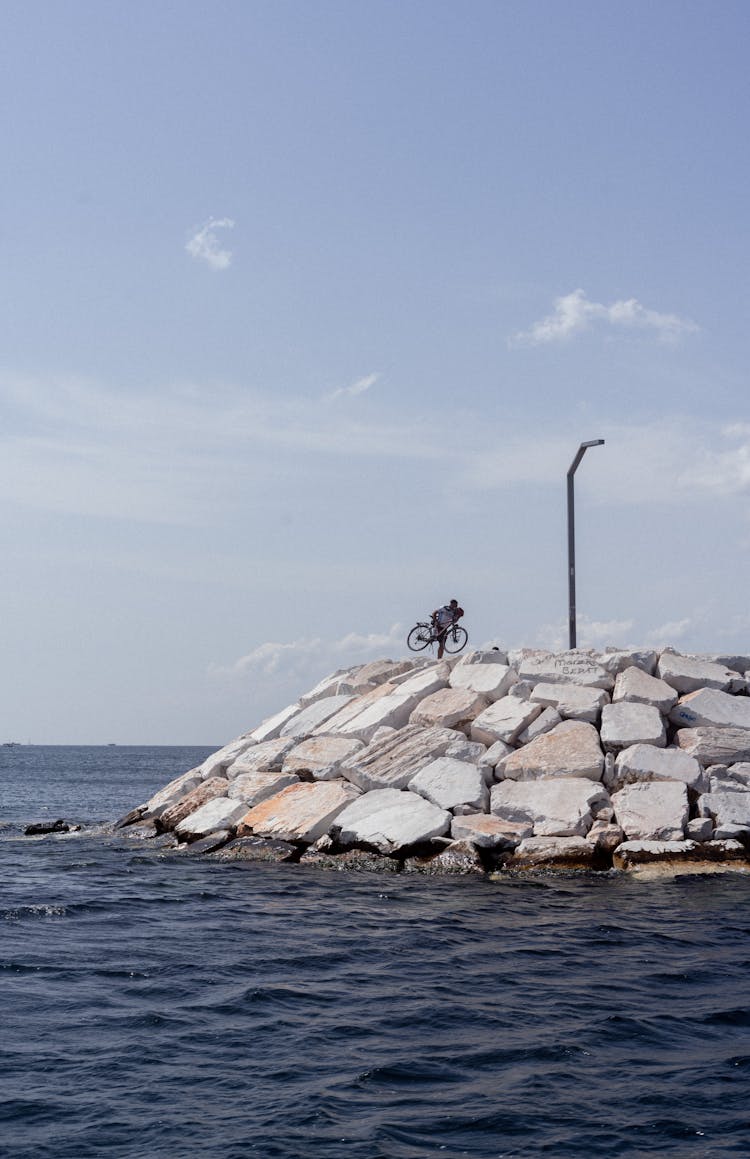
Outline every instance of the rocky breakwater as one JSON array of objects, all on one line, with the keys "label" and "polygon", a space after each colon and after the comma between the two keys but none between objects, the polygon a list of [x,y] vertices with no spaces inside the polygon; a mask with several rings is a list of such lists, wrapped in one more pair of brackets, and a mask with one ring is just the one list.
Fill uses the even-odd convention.
[{"label": "rocky breakwater", "polygon": [[183,774],[116,824],[138,839],[218,859],[291,861],[328,868],[372,868],[421,873],[509,873],[558,869],[666,872],[748,871],[750,855],[750,657],[682,655],[672,650],[578,650],[560,653],[526,650],[475,652],[445,661],[378,661],[332,674],[296,702],[218,750],[201,765]]}]

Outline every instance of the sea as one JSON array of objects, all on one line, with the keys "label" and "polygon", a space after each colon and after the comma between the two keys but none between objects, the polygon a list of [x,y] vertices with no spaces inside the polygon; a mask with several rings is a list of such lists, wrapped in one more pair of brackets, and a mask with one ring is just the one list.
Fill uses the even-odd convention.
[{"label": "sea", "polygon": [[[111,822],[209,754],[209,747],[0,747],[0,1155],[5,1159],[190,1159],[194,1157],[306,1159],[530,1159],[537,1156],[702,1159],[750,1155],[750,879],[736,875],[641,881],[610,874],[498,880],[329,871],[294,865],[225,864],[148,847],[113,830]],[[60,817],[84,826],[78,833],[24,837],[26,824]]]}]

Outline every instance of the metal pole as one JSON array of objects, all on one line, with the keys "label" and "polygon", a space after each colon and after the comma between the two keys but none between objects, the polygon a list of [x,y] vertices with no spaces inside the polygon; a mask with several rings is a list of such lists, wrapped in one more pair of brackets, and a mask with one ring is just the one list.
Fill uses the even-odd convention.
[{"label": "metal pole", "polygon": [[575,529],[574,506],[574,476],[587,448],[605,444],[602,438],[581,443],[574,459],[567,473],[567,513],[568,547],[569,625],[569,649],[576,649],[576,600],[575,577]]}]

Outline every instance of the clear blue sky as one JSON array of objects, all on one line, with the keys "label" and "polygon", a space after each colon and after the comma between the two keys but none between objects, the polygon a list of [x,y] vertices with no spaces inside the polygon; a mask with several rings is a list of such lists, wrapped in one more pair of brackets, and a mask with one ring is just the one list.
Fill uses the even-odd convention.
[{"label": "clear blue sky", "polygon": [[565,474],[580,440],[605,437],[577,473],[579,639],[583,643],[670,643],[685,650],[750,650],[750,415],[748,411],[748,7],[747,3],[383,0],[7,2],[0,18],[3,181],[0,185],[0,323],[1,742],[218,743],[247,729],[333,668],[401,652],[409,624],[455,594],[464,605],[471,641],[553,646],[566,640]]}]

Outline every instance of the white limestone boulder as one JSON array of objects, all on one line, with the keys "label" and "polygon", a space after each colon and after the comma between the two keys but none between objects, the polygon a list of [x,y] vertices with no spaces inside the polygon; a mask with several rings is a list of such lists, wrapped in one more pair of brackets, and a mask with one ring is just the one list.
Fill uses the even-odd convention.
[{"label": "white limestone boulder", "polygon": [[521,680],[527,680],[535,684],[542,683],[576,684],[612,690],[614,683],[614,676],[604,668],[592,650],[578,649],[560,653],[527,650],[523,649],[520,655],[509,653],[509,661],[516,669]]},{"label": "white limestone boulder", "polygon": [[363,742],[357,739],[337,736],[313,736],[305,739],[288,751],[284,757],[282,767],[284,772],[304,778],[311,775],[314,780],[331,780],[339,775],[339,769],[342,762],[364,748]]},{"label": "white limestone boulder", "polygon": [[405,789],[410,779],[421,769],[433,761],[436,757],[443,756],[456,740],[456,733],[448,729],[433,727],[427,728],[411,724],[378,742],[374,741],[344,760],[340,766],[341,775],[366,792],[383,788]]},{"label": "white limestone boulder", "polygon": [[451,835],[454,840],[468,840],[479,849],[490,849],[498,851],[514,849],[522,839],[533,834],[533,823],[529,821],[509,822],[500,817],[484,813],[474,813],[468,815],[454,816],[451,826]]},{"label": "white limestone boulder", "polygon": [[341,811],[359,795],[359,790],[345,780],[320,782],[302,782],[288,786],[273,796],[261,802],[245,813],[237,825],[237,836],[254,835],[286,841],[311,843],[324,835]]},{"label": "white limestone boulder", "polygon": [[389,682],[391,678],[411,671],[413,667],[412,661],[395,661],[387,659],[373,661],[365,664],[354,673],[350,682],[354,691],[365,690],[374,685],[379,685]]},{"label": "white limestone boulder", "polygon": [[670,720],[677,726],[691,728],[702,726],[725,727],[743,729],[750,729],[750,698],[745,696],[735,696],[717,689],[703,688],[683,696],[670,712]]},{"label": "white limestone boulder", "polygon": [[299,778],[296,774],[277,770],[257,770],[239,775],[228,784],[227,798],[244,804],[244,812],[247,812],[249,808],[274,795],[287,786],[298,782]]},{"label": "white limestone boulder", "polygon": [[517,736],[535,720],[542,712],[542,706],[509,695],[494,702],[476,716],[471,724],[469,734],[471,738],[490,746],[499,740],[507,744],[513,744]]},{"label": "white limestone boulder", "polygon": [[248,735],[257,743],[277,738],[286,722],[300,711],[301,706],[299,701],[287,706],[272,716],[266,719]]},{"label": "white limestone boulder", "polygon": [[176,825],[175,831],[179,836],[191,839],[199,839],[218,830],[231,830],[247,811],[244,802],[223,797],[211,800],[186,817]]},{"label": "white limestone boulder", "polygon": [[677,693],[670,685],[635,666],[631,666],[617,674],[612,700],[614,704],[623,701],[652,706],[665,714],[671,710],[677,701]]},{"label": "white limestone boulder", "polygon": [[352,701],[353,696],[345,694],[335,694],[315,701],[303,708],[284,723],[280,730],[279,737],[299,739],[308,736],[318,729]]},{"label": "white limestone boulder", "polygon": [[661,655],[657,667],[657,676],[682,695],[703,688],[712,688],[724,691],[729,689],[737,674],[723,666],[699,657],[686,656],[665,650]]},{"label": "white limestone boulder", "polygon": [[391,854],[443,835],[450,829],[451,815],[415,793],[386,788],[373,791],[364,795],[344,809],[331,827],[331,835],[343,845],[363,844],[374,847],[384,853]]},{"label": "white limestone boulder", "polygon": [[501,741],[497,741],[486,750],[484,755],[480,757],[477,763],[484,775],[487,782],[491,783],[494,778],[495,768],[497,764],[514,751],[513,747]]},{"label": "white limestone boulder", "polygon": [[448,747],[443,755],[471,763],[477,764],[487,751],[487,747],[480,742],[471,741],[460,732],[455,732],[455,739]]},{"label": "white limestone boulder", "polygon": [[623,649],[611,648],[598,655],[599,662],[605,670],[616,677],[619,673],[629,668],[634,667],[650,675],[654,674],[658,659],[657,651],[638,649]]},{"label": "white limestone boulder", "polygon": [[451,670],[448,664],[444,662],[438,662],[415,672],[410,672],[397,678],[392,682],[395,689],[401,692],[423,698],[428,696],[448,686]]},{"label": "white limestone boulder", "polygon": [[239,756],[256,745],[257,741],[250,735],[244,735],[233,740],[209,756],[199,767],[203,779],[219,774],[223,774]]},{"label": "white limestone boulder", "polygon": [[409,718],[410,723],[427,727],[432,726],[460,729],[466,728],[488,705],[488,698],[469,689],[446,687],[422,699],[412,711]]},{"label": "white limestone boulder", "polygon": [[201,784],[203,779],[200,765],[174,779],[151,797],[146,804],[145,811],[141,816],[140,820],[149,820],[160,815],[170,806]]},{"label": "white limestone boulder", "polygon": [[583,778],[559,778],[549,780],[521,781],[503,781],[491,787],[490,812],[510,823],[532,823],[534,836],[557,836],[586,835],[593,822],[592,810],[599,804],[608,803],[609,798],[603,786]]},{"label": "white limestone boulder", "polygon": [[703,842],[711,839],[714,831],[714,827],[713,820],[709,817],[697,817],[688,821],[686,828],[686,838],[698,842]]},{"label": "white limestone boulder", "polygon": [[272,740],[261,742],[245,752],[234,761],[226,771],[227,777],[232,780],[241,775],[251,772],[265,770],[281,770],[286,753],[295,746],[296,740],[291,737],[278,737]]},{"label": "white limestone boulder", "polygon": [[389,683],[384,683],[355,696],[341,709],[315,730],[313,735],[335,735],[342,731],[351,721],[377,701],[389,695],[395,691],[395,687]]},{"label": "white limestone boulder", "polygon": [[680,782],[697,792],[703,791],[705,784],[705,775],[699,763],[692,757],[678,748],[660,748],[647,744],[637,744],[623,749],[616,758],[612,775],[610,780],[604,779],[611,793],[630,783],[667,780]]},{"label": "white limestone boulder", "polygon": [[750,734],[749,730],[726,727],[699,726],[695,728],[680,728],[675,735],[676,746],[694,757],[705,767],[717,764],[731,764],[737,762],[750,761]]},{"label": "white limestone boulder", "polygon": [[533,740],[555,728],[563,720],[556,708],[546,707],[535,720],[519,733],[516,739],[516,745],[520,747],[529,743]]},{"label": "white limestone boulder", "polygon": [[620,826],[604,819],[595,819],[587,835],[586,839],[594,844],[598,853],[610,856],[613,852],[625,839],[625,834]]},{"label": "white limestone boulder", "polygon": [[522,840],[506,864],[506,869],[521,870],[536,870],[545,869],[558,871],[588,869],[592,868],[595,854],[595,845],[582,836],[535,836]]},{"label": "white limestone boulder", "polygon": [[648,744],[658,747],[665,747],[667,740],[664,720],[658,709],[646,704],[622,701],[616,704],[606,705],[602,710],[602,717],[600,733],[602,745],[606,751],[616,752],[624,748],[637,744]]},{"label": "white limestone boulder", "polygon": [[217,797],[226,797],[229,783],[226,777],[216,775],[200,782],[197,786],[172,803],[158,816],[157,823],[160,830],[173,830],[183,819],[199,809],[203,805]]},{"label": "white limestone boulder", "polygon": [[610,700],[608,693],[603,689],[574,684],[552,683],[539,683],[534,688],[530,697],[531,702],[540,704],[545,708],[556,709],[561,718],[587,721],[592,724],[596,722],[603,708]]},{"label": "white limestone boulder", "polygon": [[354,690],[351,682],[357,669],[338,669],[337,671],[324,678],[310,690],[299,698],[299,704],[303,708],[320,699],[342,694],[352,694]]},{"label": "white limestone boulder", "polygon": [[630,841],[678,841],[683,839],[689,813],[687,790],[685,783],[673,781],[653,781],[628,784],[611,796],[616,820]]},{"label": "white limestone boulder", "polygon": [[703,794],[698,801],[698,812],[701,817],[708,818],[712,820],[717,831],[728,829],[750,832],[750,792],[739,792],[723,791]]},{"label": "white limestone boulder", "polygon": [[[499,648],[490,648],[492,649],[473,650],[463,654],[458,661],[460,666],[495,664],[508,667],[508,655]],[[747,667],[750,668],[750,662]]]},{"label": "white limestone boulder", "polygon": [[664,865],[694,859],[698,843],[689,839],[675,839],[673,840],[629,840],[619,845],[613,854],[613,863],[616,869],[626,870],[656,863]]},{"label": "white limestone boulder", "polygon": [[452,810],[458,806],[467,805],[478,811],[486,811],[489,801],[489,793],[483,777],[476,765],[445,756],[435,759],[417,773],[408,783],[408,789],[418,794],[444,810]]},{"label": "white limestone boulder", "polygon": [[495,701],[503,697],[517,680],[517,674],[509,666],[496,663],[479,663],[474,660],[475,652],[471,660],[464,658],[450,672],[450,684],[452,688],[470,691],[486,697],[488,701]]},{"label": "white limestone boulder", "polygon": [[604,755],[601,749],[596,728],[589,723],[576,721],[564,721],[549,732],[538,737],[522,748],[515,751],[498,763],[495,774],[504,778],[521,781],[560,777],[569,778],[581,778],[594,781],[601,780],[604,764]]},{"label": "white limestone boulder", "polygon": [[[356,737],[366,743],[371,739],[378,729],[384,726],[401,729],[406,725],[412,712],[421,699],[418,695],[406,693],[399,690],[373,701],[344,724],[340,724],[335,730],[337,734]],[[333,720],[339,720],[339,714]],[[322,726],[327,729],[328,725]]]}]

